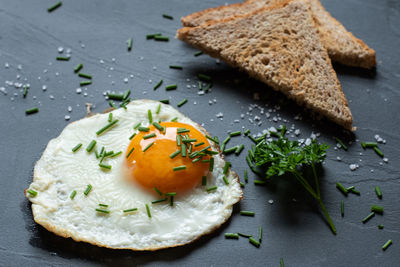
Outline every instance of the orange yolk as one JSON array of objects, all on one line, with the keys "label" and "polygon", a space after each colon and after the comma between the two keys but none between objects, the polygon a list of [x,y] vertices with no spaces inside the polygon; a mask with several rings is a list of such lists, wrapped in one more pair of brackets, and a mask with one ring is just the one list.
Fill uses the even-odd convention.
[{"label": "orange yolk", "polygon": [[[146,189],[150,190],[154,192],[154,186],[163,193],[170,192],[181,192],[189,190],[197,185],[202,180],[202,176],[206,176],[209,171],[209,164],[201,161],[209,159],[208,155],[203,156],[202,159],[194,163],[192,161],[196,158],[190,158],[189,147],[192,143],[192,153],[209,146],[209,142],[203,134],[190,125],[176,122],[161,122],[160,125],[166,127],[165,134],[161,131],[151,125],[148,132],[139,132],[132,140],[126,152],[127,156],[133,147],[134,149],[126,160],[128,168],[127,178],[135,181]],[[191,139],[196,139],[196,141],[190,143],[186,143],[187,150],[187,154],[184,158],[181,153],[171,159],[170,155],[178,150],[182,147],[177,145],[177,135],[183,137],[186,135]],[[177,128],[186,128],[189,132],[178,134]],[[173,171],[173,167],[186,166],[186,169]],[[142,137],[154,133],[155,137],[145,139]],[[195,145],[204,141],[204,144],[195,147]],[[147,146],[153,143],[147,150],[143,152]]]}]

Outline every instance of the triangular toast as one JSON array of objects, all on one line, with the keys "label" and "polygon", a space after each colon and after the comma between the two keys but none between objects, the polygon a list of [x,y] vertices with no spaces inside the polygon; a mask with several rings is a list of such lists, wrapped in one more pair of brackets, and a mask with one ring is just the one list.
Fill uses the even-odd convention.
[{"label": "triangular toast", "polygon": [[282,92],[299,103],[323,115],[347,129],[352,130],[352,115],[326,50],[320,42],[314,23],[308,2],[298,0],[263,8],[246,15],[234,17],[219,21],[215,21],[195,27],[186,27],[178,30],[177,37],[195,47],[215,57],[220,58],[229,64],[246,71],[251,76],[266,83],[273,88]]},{"label": "triangular toast", "polygon": [[[351,32],[347,31],[343,25],[330,15],[318,0],[311,0],[310,3],[318,31],[321,37],[321,41],[327,50],[331,60],[346,65],[365,68],[371,68],[376,66],[376,62],[375,51],[367,46],[363,41],[355,37]],[[248,0],[243,3],[234,4],[207,9],[187,16],[181,19],[183,26],[190,27],[198,26],[204,23],[216,20],[219,20],[239,15],[247,14],[255,11],[260,8],[277,4],[286,0]]]}]

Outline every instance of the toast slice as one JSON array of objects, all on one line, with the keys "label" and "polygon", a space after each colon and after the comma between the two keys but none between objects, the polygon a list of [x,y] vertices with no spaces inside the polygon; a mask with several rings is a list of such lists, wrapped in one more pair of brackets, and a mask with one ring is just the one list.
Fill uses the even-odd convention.
[{"label": "toast slice", "polygon": [[319,36],[315,27],[309,3],[301,0],[296,0],[259,9],[249,14],[211,22],[195,27],[186,27],[178,30],[177,37],[182,40],[212,56],[220,58],[232,66],[245,70],[251,76],[282,92],[299,103],[323,115],[347,129],[352,130],[352,115],[326,50],[320,41]]},{"label": "toast slice", "polygon": [[[376,66],[376,60],[375,51],[367,46],[363,41],[355,37],[351,32],[347,31],[343,25],[330,15],[318,0],[311,0],[310,2],[316,25],[321,38],[321,41],[327,50],[330,57],[333,61],[346,65],[370,69]],[[187,16],[181,19],[183,25],[187,27],[194,27],[210,21],[217,20],[250,13],[260,8],[277,4],[286,0],[248,0],[243,3],[227,5],[214,8],[210,8]]]}]

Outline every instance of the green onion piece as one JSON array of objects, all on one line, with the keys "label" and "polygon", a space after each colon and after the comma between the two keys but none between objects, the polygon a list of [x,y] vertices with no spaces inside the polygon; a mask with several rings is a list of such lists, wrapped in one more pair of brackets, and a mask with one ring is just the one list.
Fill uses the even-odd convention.
[{"label": "green onion piece", "polygon": [[181,145],[181,155],[182,157],[186,157],[187,153],[186,148],[186,146],[183,142]]},{"label": "green onion piece", "polygon": [[134,150],[134,147],[132,147],[132,148],[127,155],[126,158],[130,158],[129,157]]},{"label": "green onion piece", "polygon": [[200,92],[203,88],[202,89],[203,83],[202,82],[198,82],[198,87]]},{"label": "green onion piece", "polygon": [[155,33],[157,34],[150,34],[146,35],[146,39],[154,39],[155,36],[160,36],[163,34],[159,33]]},{"label": "green onion piece", "polygon": [[335,137],[335,140],[338,141],[336,142],[340,144],[343,149],[347,151],[348,149],[348,148],[339,138]]},{"label": "green onion piece", "polygon": [[108,214],[111,212],[109,211],[104,209],[96,208],[95,210],[98,212]]},{"label": "green onion piece", "polygon": [[184,165],[176,167],[175,168],[174,166],[173,171],[178,171],[187,169],[186,168],[186,166]]},{"label": "green onion piece", "polygon": [[240,211],[240,215],[249,216],[254,216],[255,214],[255,212],[249,211]]},{"label": "green onion piece", "polygon": [[30,189],[28,189],[27,192],[33,197],[37,196],[37,191]]},{"label": "green onion piece", "polygon": [[75,190],[73,190],[70,195],[70,199],[73,200],[77,193],[77,191]]},{"label": "green onion piece", "polygon": [[207,190],[205,191],[209,192],[213,191],[217,189],[217,186],[212,186],[205,189]]},{"label": "green onion piece", "polygon": [[336,183],[336,188],[340,191],[346,196],[348,195],[348,192],[346,188],[339,182]]},{"label": "green onion piece", "polygon": [[115,153],[113,151],[109,151],[104,153],[104,157],[107,157],[112,155]]},{"label": "green onion piece", "polygon": [[350,189],[352,190],[349,190],[347,191],[355,194],[358,195],[362,194],[360,192],[354,189]]},{"label": "green onion piece", "polygon": [[212,156],[210,159],[209,172],[213,172],[214,163],[214,159]]},{"label": "green onion piece", "polygon": [[117,108],[113,102],[111,101],[109,101],[109,104],[112,108],[117,109]]},{"label": "green onion piece", "polygon": [[113,100],[122,101],[124,99],[124,95],[120,94],[117,94],[107,93],[108,99]]},{"label": "green onion piece", "polygon": [[116,119],[118,120],[115,120],[109,123],[105,126],[96,132],[96,135],[100,135],[111,128],[112,127],[120,120]]},{"label": "green onion piece", "polygon": [[369,148],[373,148],[378,146],[379,145],[375,142],[361,142],[361,145],[364,149]]},{"label": "green onion piece", "polygon": [[177,117],[173,117],[175,118],[171,119],[171,122],[177,122],[178,118]]},{"label": "green onion piece", "polygon": [[376,185],[375,190],[376,194],[379,199],[382,199],[382,195],[383,196],[381,191],[378,185],[377,187]]},{"label": "green onion piece", "polygon": [[167,19],[173,20],[173,17],[169,15],[165,14],[162,14],[163,17]]},{"label": "green onion piece", "polygon": [[382,229],[380,230],[384,229],[384,226],[381,224],[379,224],[378,227],[378,229]]},{"label": "green onion piece", "polygon": [[80,86],[84,86],[92,84],[92,81],[88,80],[90,81],[82,81],[80,82]]},{"label": "green onion piece", "polygon": [[239,235],[246,238],[252,237],[252,235],[245,234],[241,233],[236,233]]},{"label": "green onion piece", "polygon": [[122,211],[125,213],[136,211],[139,209],[136,208],[132,208],[130,209],[126,209]]},{"label": "green onion piece", "polygon": [[240,185],[243,189],[245,187],[245,183],[241,182],[240,181]]},{"label": "green onion piece", "polygon": [[184,99],[176,105],[178,106],[176,107],[181,107],[182,106],[189,101],[185,98],[186,99]]},{"label": "green onion piece", "polygon": [[165,88],[167,91],[172,90],[178,89],[176,88],[178,87],[177,84],[173,84],[171,85],[167,85]]},{"label": "green onion piece", "polygon": [[90,153],[94,148],[97,142],[94,140],[92,140],[88,146],[87,145],[86,151]]},{"label": "green onion piece", "polygon": [[146,209],[148,217],[151,218],[152,217],[151,214],[150,209],[148,205],[149,204],[145,204]]},{"label": "green onion piece", "polygon": [[250,133],[250,130],[248,128],[244,133],[245,137],[246,136]]},{"label": "green onion piece", "polygon": [[27,85],[24,86],[23,94],[23,98],[26,98],[28,92],[29,86]]},{"label": "green onion piece", "polygon": [[181,146],[182,141],[181,143],[181,137],[182,136],[178,135],[176,137],[177,146]]},{"label": "green onion piece", "polygon": [[160,192],[156,187],[152,188],[161,196],[162,194],[161,190]]},{"label": "green onion piece", "polygon": [[202,186],[206,186],[207,182],[207,177],[206,176],[202,176]]},{"label": "green onion piece", "polygon": [[374,147],[373,149],[376,153],[377,154],[381,157],[383,158],[384,156],[383,152],[377,147]]},{"label": "green onion piece", "polygon": [[33,107],[35,108],[28,109],[25,111],[26,115],[30,115],[31,114],[37,113],[39,110],[37,107]]},{"label": "green onion piece", "polygon": [[214,138],[210,137],[211,136],[206,135],[206,138],[213,142],[217,144],[219,144],[219,141]]},{"label": "green onion piece", "polygon": [[123,99],[126,100],[127,100],[131,93],[131,91],[130,90],[126,90],[123,95]]},{"label": "green onion piece", "polygon": [[82,147],[82,143],[77,144],[73,149],[72,147],[72,152],[76,152],[77,151]]},{"label": "green onion piece", "polygon": [[167,196],[176,196],[176,192],[169,192],[164,194]]},{"label": "green onion piece", "polygon": [[259,226],[259,240],[260,244],[262,241],[262,228],[263,227]]},{"label": "green onion piece", "polygon": [[182,150],[178,150],[176,151],[169,155],[171,156],[168,156],[172,159],[176,157],[181,151]]},{"label": "green onion piece", "polygon": [[257,144],[258,143],[256,139],[250,135],[248,135],[249,139],[255,143]]},{"label": "green onion piece", "polygon": [[224,174],[223,179],[224,183],[227,185],[229,185],[229,181],[227,179],[225,175]]},{"label": "green onion piece", "polygon": [[230,239],[239,239],[239,235],[235,233],[225,233],[224,236],[225,234],[225,238]]},{"label": "green onion piece", "polygon": [[241,144],[240,147],[239,145],[235,151],[235,154],[238,155],[240,155],[241,152],[244,148],[244,144]]},{"label": "green onion piece", "polygon": [[62,2],[60,1],[58,2],[52,6],[47,9],[47,10],[49,13],[52,12],[58,8],[62,6]]},{"label": "green onion piece", "polygon": [[280,258],[280,267],[284,267],[284,263],[283,258]]},{"label": "green onion piece", "polygon": [[226,161],[224,166],[223,173],[225,176],[228,172],[229,168],[231,165],[231,163],[227,161]]},{"label": "green onion piece", "polygon": [[375,216],[375,212],[371,212],[370,214],[363,219],[362,220],[362,221],[364,224],[373,217]]},{"label": "green onion piece", "polygon": [[161,105],[160,103],[157,107],[156,112],[156,114],[159,114],[161,109]]},{"label": "green onion piece", "polygon": [[254,245],[254,246],[258,248],[260,246],[260,242],[259,242],[255,239],[253,237],[249,237],[249,242]]},{"label": "green onion piece", "polygon": [[204,53],[202,51],[199,51],[195,52],[194,56],[196,56],[196,57],[201,55]]},{"label": "green onion piece", "polygon": [[152,124],[153,120],[152,113],[150,109],[148,111],[148,115],[149,123]]},{"label": "green onion piece", "polygon": [[392,240],[389,239],[382,247],[383,252],[384,251],[392,244]]},{"label": "green onion piece", "polygon": [[216,155],[220,153],[216,151],[211,151],[207,150],[203,152],[206,154],[211,155]]},{"label": "green onion piece", "polygon": [[174,198],[174,196],[170,196],[170,206],[173,206]]},{"label": "green onion piece", "polygon": [[257,185],[265,185],[266,183],[266,181],[258,180],[254,180],[254,184]]},{"label": "green onion piece", "polygon": [[341,216],[344,217],[344,203],[342,199],[341,204]]},{"label": "green onion piece", "polygon": [[[157,89],[162,85],[163,81],[164,80],[160,80],[154,87],[153,90],[156,90]],[[161,100],[160,102],[162,102]],[[168,104],[167,102],[166,104]],[[169,100],[168,101],[169,103]]]},{"label": "green onion piece", "polygon": [[127,41],[127,47],[128,51],[131,51],[133,42],[133,39],[131,38],[130,37]]},{"label": "green onion piece", "polygon": [[201,160],[200,156],[199,158],[197,158],[193,160],[192,159],[192,163],[195,163]]},{"label": "green onion piece", "polygon": [[83,78],[92,79],[92,76],[88,74],[82,73],[78,73],[78,76]]},{"label": "green onion piece", "polygon": [[69,61],[70,59],[70,57],[64,57],[58,56],[60,57],[56,57],[56,60],[63,61]]},{"label": "green onion piece", "polygon": [[158,101],[165,104],[169,104],[169,99],[162,99],[164,100],[160,100]]},{"label": "green onion piece", "polygon": [[153,204],[155,204],[163,202],[167,200],[167,198],[161,198],[163,199],[159,199],[151,202]]},{"label": "green onion piece", "polygon": [[213,79],[209,76],[204,74],[199,73],[198,76],[199,79],[206,82],[209,82]]},{"label": "green onion piece", "polygon": [[241,135],[241,131],[234,131],[236,132],[231,132],[230,135],[231,137],[240,136]]},{"label": "green onion piece", "polygon": [[112,158],[113,158],[122,154],[122,151],[121,151],[114,153],[111,155],[109,156]]},{"label": "green onion piece", "polygon": [[246,183],[248,183],[248,176],[247,169],[245,169],[244,174],[244,178]]},{"label": "green onion piece", "polygon": [[196,147],[206,144],[203,142],[202,142],[195,144],[194,147]]},{"label": "green onion piece", "polygon": [[143,140],[144,138],[145,140],[151,138],[156,137],[156,134],[154,133],[153,133],[143,136]]},{"label": "green onion piece", "polygon": [[142,122],[138,122],[133,128],[134,129],[138,129],[140,127],[141,123]]},{"label": "green onion piece", "polygon": [[183,139],[182,142],[185,143],[197,142],[197,139]]},{"label": "green onion piece", "polygon": [[104,152],[105,148],[104,147],[104,145],[101,149],[99,156],[102,156]]},{"label": "green onion piece", "polygon": [[379,214],[383,214],[383,207],[378,205],[372,205],[371,208],[371,212],[374,212]]},{"label": "green onion piece", "polygon": [[198,151],[196,151],[192,153],[189,155],[189,158],[194,158],[200,154]]},{"label": "green onion piece", "polygon": [[184,68],[182,66],[174,65],[170,65],[169,68],[172,69],[177,69],[181,70]]},{"label": "green onion piece", "polygon": [[112,166],[110,165],[105,164],[101,163],[99,163],[99,167],[102,167],[100,168],[111,170]]},{"label": "green onion piece", "polygon": [[83,64],[82,63],[78,64],[74,69],[74,72],[77,73],[83,68]]},{"label": "green onion piece", "polygon": [[84,195],[88,196],[87,195],[89,194],[92,189],[92,185],[90,184],[88,184],[86,190],[84,191]]},{"label": "green onion piece", "polygon": [[177,133],[186,133],[191,131],[185,128],[177,128]]},{"label": "green onion piece", "polygon": [[211,83],[207,84],[207,85],[204,90],[206,92],[208,92],[211,87],[212,87],[212,83]]},{"label": "green onion piece", "polygon": [[98,205],[102,207],[106,207],[105,208],[109,207],[109,205],[100,203]]},{"label": "green onion piece", "polygon": [[165,36],[157,35],[155,35],[154,38],[154,40],[159,41],[169,41],[169,38]]},{"label": "green onion piece", "polygon": [[352,191],[351,190],[355,189],[355,186],[351,186],[345,189],[348,191]]},{"label": "green onion piece", "polygon": [[229,135],[223,142],[223,144],[227,144],[230,140],[231,138]]},{"label": "green onion piece", "polygon": [[145,127],[142,126],[138,127],[138,130],[142,132],[148,132],[150,130],[149,127]]},{"label": "green onion piece", "polygon": [[148,150],[154,143],[153,141],[152,143],[151,143],[144,148],[143,151],[144,152]]},{"label": "green onion piece", "polygon": [[160,131],[163,131],[163,127],[157,122],[153,122],[152,125]]},{"label": "green onion piece", "polygon": [[108,122],[111,122],[113,117],[113,115],[110,111],[108,118]]}]

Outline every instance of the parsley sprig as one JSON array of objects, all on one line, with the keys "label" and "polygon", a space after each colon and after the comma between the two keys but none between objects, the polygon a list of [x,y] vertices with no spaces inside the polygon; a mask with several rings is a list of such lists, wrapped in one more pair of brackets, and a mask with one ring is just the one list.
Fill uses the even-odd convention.
[{"label": "parsley sprig", "polygon": [[[316,140],[312,140],[310,144],[306,145],[302,145],[297,141],[292,141],[285,137],[286,128],[282,127],[280,135],[275,135],[277,139],[267,142],[264,138],[258,142],[254,148],[249,153],[249,157],[254,165],[259,169],[266,169],[266,178],[270,178],[274,176],[281,176],[285,174],[292,174],[297,180],[317,201],[330,226],[333,233],[336,234],[336,229],[322,201],[320,192],[319,181],[316,170],[316,164],[320,163],[326,158],[326,150],[330,147],[325,144],[318,144]],[[311,167],[314,178],[315,190],[304,176],[303,171],[305,167]]]}]

